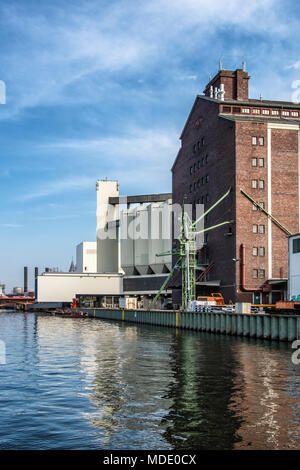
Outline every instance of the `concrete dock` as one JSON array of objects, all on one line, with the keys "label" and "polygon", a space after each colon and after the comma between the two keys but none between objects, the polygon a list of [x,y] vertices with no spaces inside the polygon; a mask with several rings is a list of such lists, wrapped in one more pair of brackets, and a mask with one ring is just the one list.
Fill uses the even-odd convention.
[{"label": "concrete dock", "polygon": [[264,339],[283,341],[293,341],[300,338],[300,315],[264,314],[239,314],[220,311],[214,312],[203,312],[199,313],[189,312],[158,310],[128,310],[97,308],[95,309],[81,309],[88,313],[88,317],[95,318],[121,321],[139,324],[145,324],[169,327],[199,331]]}]

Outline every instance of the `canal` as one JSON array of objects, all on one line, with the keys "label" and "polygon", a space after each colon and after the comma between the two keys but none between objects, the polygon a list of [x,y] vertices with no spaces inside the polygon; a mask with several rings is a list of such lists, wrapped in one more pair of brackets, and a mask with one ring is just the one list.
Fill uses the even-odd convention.
[{"label": "canal", "polygon": [[6,344],[6,364],[0,364],[0,402],[1,410],[0,449],[200,449],[300,449],[300,365],[294,365],[291,360],[292,350],[290,344],[141,325],[127,324],[96,319],[64,318],[1,311],[0,316],[0,339]]}]

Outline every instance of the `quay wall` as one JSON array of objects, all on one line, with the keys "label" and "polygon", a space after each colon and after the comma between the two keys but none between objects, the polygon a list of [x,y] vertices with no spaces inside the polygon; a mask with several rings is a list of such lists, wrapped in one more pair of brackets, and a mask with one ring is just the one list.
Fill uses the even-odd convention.
[{"label": "quay wall", "polygon": [[264,314],[240,314],[217,311],[218,312],[203,312],[199,313],[189,312],[158,310],[154,310],[148,311],[144,310],[110,309],[97,308],[95,309],[84,309],[90,318],[94,318],[114,320],[139,324],[145,324],[207,332],[256,338],[283,341],[293,341],[300,338],[300,315]]}]

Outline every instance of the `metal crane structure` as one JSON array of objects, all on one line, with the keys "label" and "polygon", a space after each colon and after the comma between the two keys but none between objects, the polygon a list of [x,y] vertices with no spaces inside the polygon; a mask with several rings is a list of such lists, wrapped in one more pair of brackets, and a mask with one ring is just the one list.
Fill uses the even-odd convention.
[{"label": "metal crane structure", "polygon": [[215,225],[197,231],[197,226],[202,219],[225,199],[231,193],[231,187],[229,190],[198,218],[193,222],[188,214],[185,210],[185,206],[184,201],[182,206],[181,221],[181,236],[179,240],[179,251],[174,251],[155,255],[157,256],[174,255],[178,255],[178,260],[162,285],[160,289],[150,304],[150,309],[152,308],[176,270],[181,269],[182,287],[182,307],[185,311],[190,301],[196,300],[196,266],[197,268],[196,257],[197,250],[196,243],[196,237],[200,234],[214,229],[227,224],[232,223],[232,221],[225,221]]}]

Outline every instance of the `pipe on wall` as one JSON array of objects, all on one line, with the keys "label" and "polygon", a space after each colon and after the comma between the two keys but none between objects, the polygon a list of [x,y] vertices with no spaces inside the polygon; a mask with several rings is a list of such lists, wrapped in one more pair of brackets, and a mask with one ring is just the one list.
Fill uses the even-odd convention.
[{"label": "pipe on wall", "polygon": [[243,292],[249,292],[260,291],[263,289],[259,288],[247,288],[246,285],[245,262],[245,245],[242,243],[240,247],[241,265],[241,290],[245,291]]}]

